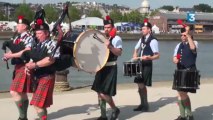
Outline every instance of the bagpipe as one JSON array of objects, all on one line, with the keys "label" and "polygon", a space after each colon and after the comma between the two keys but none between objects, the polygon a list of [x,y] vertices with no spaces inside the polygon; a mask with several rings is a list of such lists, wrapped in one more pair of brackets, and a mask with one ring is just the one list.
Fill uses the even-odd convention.
[{"label": "bagpipe", "polygon": [[[56,58],[55,62],[52,66],[56,67],[55,68],[55,70],[60,71],[65,69],[71,66],[73,62],[72,57],[73,59],[72,49],[71,45],[67,42],[63,42],[63,40],[66,40],[71,38],[72,37],[72,33],[71,24],[70,25],[69,31],[65,34],[64,33],[61,29],[60,25],[64,20],[66,16],[69,18],[69,22],[70,24],[70,19],[68,11],[69,3],[67,2],[64,6],[63,10],[58,19],[53,26],[53,27],[50,31],[50,35],[51,39],[55,40],[56,35],[57,37],[57,41],[56,46],[53,50],[52,54],[50,58],[54,56],[57,50],[59,49],[60,53],[60,56]],[[44,56],[40,54],[34,53],[31,51],[27,51],[23,53],[22,58],[23,59],[27,62],[31,59],[29,58],[34,58],[33,61],[37,61],[43,58]],[[43,9],[41,10],[39,10],[38,13],[36,13],[35,21],[42,19],[42,21],[44,21],[45,13]],[[36,22],[35,23],[36,25]],[[36,54],[38,55],[35,55]]]},{"label": "bagpipe", "polygon": [[[11,39],[11,40],[4,41],[2,45],[2,51],[3,49],[6,54],[7,50],[7,47],[12,53],[16,53],[26,48],[25,47],[25,46],[23,42],[21,42],[18,44],[14,42],[14,39],[22,39],[20,38],[16,38],[17,36],[17,32],[15,32],[12,38]],[[13,65],[18,64],[23,64],[24,62],[19,58],[12,58],[11,60],[11,64]],[[5,62],[6,60],[7,69],[9,69],[8,59],[6,58],[2,58]]]},{"label": "bagpipe", "polygon": [[[53,26],[53,27],[50,33],[51,33],[52,36],[56,36],[58,37],[56,46],[52,53],[52,57],[53,57],[59,48],[60,56],[56,58],[54,65],[56,70],[59,71],[66,69],[73,65],[73,43],[68,42],[66,41],[70,41],[69,38],[70,40],[73,36],[73,33],[71,25],[71,22],[68,10],[69,6],[69,2],[67,2],[64,6],[63,10],[58,19]],[[62,31],[60,26],[61,24],[64,20],[67,15],[69,22],[69,29],[66,33]]]}]

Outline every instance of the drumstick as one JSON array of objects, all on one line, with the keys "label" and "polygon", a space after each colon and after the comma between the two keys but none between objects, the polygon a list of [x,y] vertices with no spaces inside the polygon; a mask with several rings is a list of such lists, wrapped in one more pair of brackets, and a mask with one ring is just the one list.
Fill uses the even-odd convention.
[{"label": "drumstick", "polygon": [[109,40],[110,40],[116,36],[116,33],[117,31],[114,27],[109,33],[109,37],[110,35]]},{"label": "drumstick", "polygon": [[[141,59],[142,61],[142,57],[135,57],[135,60]],[[151,56],[149,55],[148,55],[149,57]]]},{"label": "drumstick", "polygon": [[177,22],[178,24],[183,26],[185,28],[187,25],[183,23],[184,22],[180,19],[178,19]]}]

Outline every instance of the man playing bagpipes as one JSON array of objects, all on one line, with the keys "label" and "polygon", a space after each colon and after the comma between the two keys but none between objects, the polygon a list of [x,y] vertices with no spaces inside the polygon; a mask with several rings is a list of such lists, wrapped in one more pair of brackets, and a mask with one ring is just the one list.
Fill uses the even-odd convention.
[{"label": "man playing bagpipes", "polygon": [[28,97],[26,93],[29,92],[31,92],[30,87],[30,76],[27,76],[24,71],[25,69],[25,65],[23,61],[23,60],[20,59],[20,57],[24,51],[30,50],[33,40],[32,36],[28,33],[29,23],[29,21],[25,18],[23,16],[19,16],[18,18],[17,25],[17,31],[18,35],[16,36],[14,40],[9,41],[5,41],[2,48],[6,51],[6,47],[7,47],[11,50],[10,51],[4,54],[3,59],[6,61],[10,59],[11,59],[11,64],[16,66],[15,67],[15,68],[13,76],[13,80],[11,84],[10,90],[10,94],[11,94],[18,108],[19,112],[19,119],[17,120],[27,120],[27,111],[29,102]]},{"label": "man playing bagpipes", "polygon": [[[68,3],[66,3],[62,12],[62,13],[59,18],[54,25],[52,30],[50,32],[48,24],[45,23],[44,16],[45,13],[42,13],[42,15],[38,14],[38,15],[43,17],[37,17],[35,21],[36,21],[34,25],[32,25],[34,30],[37,41],[37,43],[33,44],[33,46],[31,50],[23,53],[21,58],[26,62],[28,63],[25,65],[27,74],[29,74],[33,76],[32,82],[34,87],[33,88],[34,91],[32,99],[30,103],[35,108],[40,120],[46,120],[47,118],[47,107],[51,107],[49,106],[53,104],[53,92],[55,80],[55,73],[56,71],[65,69],[71,66],[71,61],[72,55],[61,52],[61,43],[63,39],[66,39],[66,36],[63,36],[63,32],[61,29],[60,25],[64,19],[67,14],[68,16]],[[50,34],[54,34],[53,35],[58,37],[57,41],[52,40]],[[58,33],[56,36],[56,32]]]},{"label": "man playing bagpipes", "polygon": [[53,50],[54,52],[56,46],[56,42],[50,38],[50,33],[48,24],[45,23],[42,19],[38,19],[35,25],[35,32],[38,43],[34,45],[33,46],[31,50],[24,53],[23,52],[22,58],[26,61],[28,62],[25,66],[27,74],[28,74],[32,75],[34,79],[32,80],[34,84],[37,84],[31,101],[30,104],[34,106],[38,115],[40,120],[46,120],[47,118],[47,107],[51,107],[49,106],[53,104],[53,92],[55,80],[55,72],[56,70],[54,66],[55,58],[60,56],[58,55],[60,55],[58,48],[56,51],[53,56]]}]

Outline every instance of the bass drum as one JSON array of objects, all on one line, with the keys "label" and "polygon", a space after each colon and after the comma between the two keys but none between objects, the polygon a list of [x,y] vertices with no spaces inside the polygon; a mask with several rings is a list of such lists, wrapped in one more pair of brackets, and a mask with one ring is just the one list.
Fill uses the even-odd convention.
[{"label": "bass drum", "polygon": [[89,30],[80,34],[77,39],[75,44],[74,45],[73,53],[75,62],[77,66],[79,69],[89,73],[95,73],[104,67],[108,59],[109,55],[109,50],[105,44],[105,42],[107,39],[100,31],[94,30]]}]

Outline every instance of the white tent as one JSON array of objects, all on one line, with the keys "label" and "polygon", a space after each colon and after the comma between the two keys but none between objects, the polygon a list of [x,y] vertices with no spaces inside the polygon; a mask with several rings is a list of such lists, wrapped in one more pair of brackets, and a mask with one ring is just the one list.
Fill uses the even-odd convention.
[{"label": "white tent", "polygon": [[103,26],[103,19],[96,17],[87,17],[73,22],[72,23],[71,22],[72,26],[83,26],[81,25],[89,26],[87,25],[91,26],[95,25],[96,26]]},{"label": "white tent", "polygon": [[129,23],[127,22],[118,22],[113,25],[116,27],[118,27]]},{"label": "white tent", "polygon": [[16,26],[18,24],[14,21],[0,21],[0,29],[3,30],[9,30],[9,29],[13,31],[14,31],[16,30]]},{"label": "white tent", "polygon": [[160,33],[159,29],[160,28],[155,25],[153,25],[152,29],[153,33],[158,34]]}]

